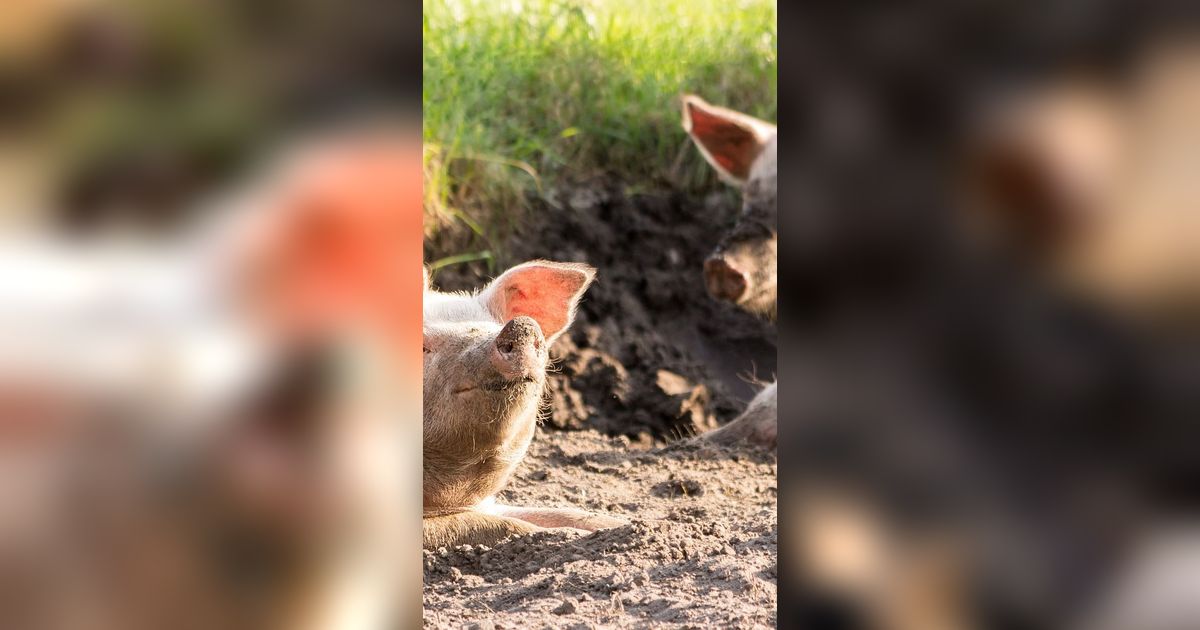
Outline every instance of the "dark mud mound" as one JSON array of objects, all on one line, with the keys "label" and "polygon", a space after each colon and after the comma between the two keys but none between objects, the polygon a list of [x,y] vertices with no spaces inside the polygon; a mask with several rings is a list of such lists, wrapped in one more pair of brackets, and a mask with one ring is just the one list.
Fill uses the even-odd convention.
[{"label": "dark mud mound", "polygon": [[[707,296],[701,274],[702,264],[737,213],[735,197],[721,193],[697,200],[672,191],[628,194],[617,182],[591,183],[562,189],[535,200],[535,208],[498,255],[496,274],[513,264],[534,258],[586,262],[598,268],[597,280],[585,296],[572,331],[557,342],[554,351],[560,371],[551,375],[548,390],[550,409],[546,424],[562,429],[593,428],[609,435],[625,435],[641,441],[671,439],[708,430],[735,417],[759,386],[753,381],[771,381],[776,371],[776,337],[774,326]],[[479,288],[489,277],[485,263],[478,262],[441,269],[433,280],[441,291]],[[454,254],[451,235],[426,241],[426,261]]]}]

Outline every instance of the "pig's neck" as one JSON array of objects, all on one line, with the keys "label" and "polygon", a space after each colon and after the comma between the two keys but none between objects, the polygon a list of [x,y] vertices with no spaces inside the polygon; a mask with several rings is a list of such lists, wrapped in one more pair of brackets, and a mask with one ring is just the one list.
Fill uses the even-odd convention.
[{"label": "pig's neck", "polygon": [[536,417],[537,413],[536,409],[526,413],[514,423],[512,431],[502,445],[481,461],[479,465],[481,485],[490,486],[477,500],[481,501],[488,498],[498,492],[506,485],[512,474],[524,458],[531,443],[536,429]]},{"label": "pig's neck", "polygon": [[511,420],[508,427],[488,446],[481,446],[467,453],[461,453],[451,458],[438,458],[433,462],[427,456],[424,485],[424,506],[426,510],[434,510],[472,507],[492,497],[505,486],[516,468],[524,458],[536,430],[537,409],[532,409]]}]

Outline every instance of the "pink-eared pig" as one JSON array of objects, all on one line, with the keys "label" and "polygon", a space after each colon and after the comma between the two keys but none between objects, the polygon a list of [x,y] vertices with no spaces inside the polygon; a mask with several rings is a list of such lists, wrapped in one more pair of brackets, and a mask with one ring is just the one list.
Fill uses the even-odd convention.
[{"label": "pink-eared pig", "polygon": [[[722,239],[704,264],[704,278],[709,292],[714,298],[730,302],[747,311],[774,320],[777,315],[777,129],[775,125],[732,110],[712,105],[695,95],[684,95],[683,100],[683,126],[701,153],[722,179],[741,190],[743,202],[741,212],[735,225]],[[729,443],[746,440],[774,448],[777,438],[777,384],[772,383],[757,394],[742,414],[729,424],[704,435],[700,439]]]},{"label": "pink-eared pig", "polygon": [[478,293],[444,293],[429,289],[426,271],[424,302],[424,420],[423,539],[425,548],[471,544],[493,544],[510,534],[522,534],[545,528],[565,528],[588,531],[620,525],[623,521],[574,509],[513,507],[497,503],[493,496],[503,488],[523,458],[535,434],[545,385],[550,346],[570,325],[580,298],[593,279],[596,271],[588,265],[535,260],[510,268]]}]

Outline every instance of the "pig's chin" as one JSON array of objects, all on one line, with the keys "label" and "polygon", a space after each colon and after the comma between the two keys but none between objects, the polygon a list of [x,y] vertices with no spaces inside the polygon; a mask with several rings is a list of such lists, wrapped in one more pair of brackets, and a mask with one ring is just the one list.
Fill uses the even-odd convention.
[{"label": "pig's chin", "polygon": [[516,379],[507,379],[498,377],[472,383],[463,384],[453,390],[454,395],[497,396],[510,397],[514,395],[529,394],[536,394],[542,384],[540,379],[530,376]]}]

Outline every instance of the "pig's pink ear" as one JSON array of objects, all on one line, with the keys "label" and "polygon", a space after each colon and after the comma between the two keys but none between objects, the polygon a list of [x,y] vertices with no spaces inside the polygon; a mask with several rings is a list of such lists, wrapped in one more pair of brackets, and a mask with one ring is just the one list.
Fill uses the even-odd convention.
[{"label": "pig's pink ear", "polygon": [[712,105],[697,96],[688,94],[682,97],[683,109],[683,127],[693,140],[707,161],[716,169],[723,179],[739,187],[743,186],[749,176],[753,163],[771,137],[776,133],[776,126],[766,122],[732,110]]},{"label": "pig's pink ear", "polygon": [[1119,102],[1102,86],[1068,85],[1053,91],[1030,95],[1025,101],[1018,101],[984,119],[964,157],[969,188],[982,212],[1008,237],[1015,238],[1015,244],[1046,252],[1060,245],[1083,229],[1120,170],[1123,139]]},{"label": "pig's pink ear", "polygon": [[498,321],[503,323],[522,315],[530,317],[537,321],[547,341],[552,341],[568,327],[572,321],[578,301],[595,276],[595,269],[589,265],[577,263],[562,263],[538,260],[529,262],[513,267],[491,282],[479,297]]}]

